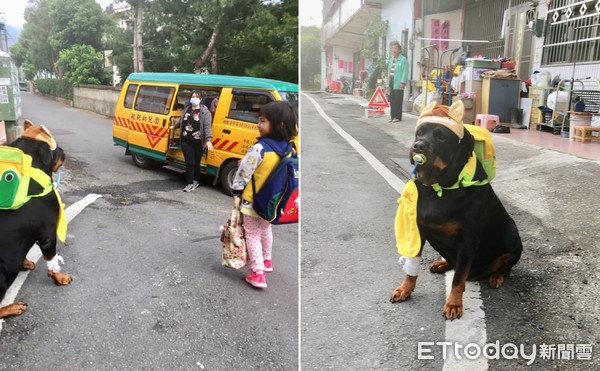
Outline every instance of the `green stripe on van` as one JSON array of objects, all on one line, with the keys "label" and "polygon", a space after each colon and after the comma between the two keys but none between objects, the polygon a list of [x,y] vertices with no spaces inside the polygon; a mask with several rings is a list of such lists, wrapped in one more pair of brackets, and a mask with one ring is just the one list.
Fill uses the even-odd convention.
[{"label": "green stripe on van", "polygon": [[152,159],[161,162],[165,162],[166,158],[166,156],[164,152],[155,151],[148,148],[143,147],[132,144],[129,144],[129,152],[133,152]]},{"label": "green stripe on van", "polygon": [[292,83],[276,80],[252,77],[245,77],[222,75],[213,75],[181,73],[131,73],[127,79],[129,81],[169,83],[223,87],[263,89],[298,92],[298,85]]}]

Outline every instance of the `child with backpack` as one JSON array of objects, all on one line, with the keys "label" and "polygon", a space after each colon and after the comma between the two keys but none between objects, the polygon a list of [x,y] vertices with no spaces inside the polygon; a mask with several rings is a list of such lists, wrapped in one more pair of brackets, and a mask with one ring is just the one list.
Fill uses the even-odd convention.
[{"label": "child with backpack", "polygon": [[257,142],[250,148],[240,163],[232,184],[232,192],[235,198],[240,196],[242,200],[240,209],[243,216],[243,224],[245,231],[246,244],[248,252],[250,273],[246,277],[246,282],[255,287],[263,289],[267,287],[265,272],[273,271],[271,258],[272,240],[271,223],[258,215],[253,207],[254,196],[264,185],[272,171],[277,167],[282,157],[277,152],[284,153],[291,147],[290,143],[298,133],[297,121],[298,117],[296,110],[287,102],[281,101],[267,103],[260,109],[258,127],[260,135]]}]

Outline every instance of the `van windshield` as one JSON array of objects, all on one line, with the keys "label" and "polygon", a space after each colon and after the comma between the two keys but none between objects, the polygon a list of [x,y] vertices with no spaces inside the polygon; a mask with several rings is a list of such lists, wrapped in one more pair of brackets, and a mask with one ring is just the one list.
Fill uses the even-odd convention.
[{"label": "van windshield", "polygon": [[278,91],[283,100],[288,102],[297,109],[298,109],[298,96],[299,96],[298,92],[286,91]]}]

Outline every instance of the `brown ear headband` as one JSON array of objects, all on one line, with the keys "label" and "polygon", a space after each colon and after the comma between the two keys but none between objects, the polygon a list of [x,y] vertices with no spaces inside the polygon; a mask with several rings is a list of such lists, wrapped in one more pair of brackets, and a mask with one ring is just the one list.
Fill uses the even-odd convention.
[{"label": "brown ear headband", "polygon": [[458,100],[449,107],[442,105],[437,106],[437,102],[432,102],[425,107],[418,119],[415,130],[422,124],[428,122],[441,124],[451,130],[458,136],[459,140],[464,137],[464,127],[462,121],[464,114],[465,107],[462,101]]},{"label": "brown ear headband", "polygon": [[52,151],[56,150],[57,144],[53,137],[49,131],[43,124],[38,127],[34,126],[29,120],[25,120],[24,125],[24,131],[21,137],[28,138],[36,140],[47,143]]}]

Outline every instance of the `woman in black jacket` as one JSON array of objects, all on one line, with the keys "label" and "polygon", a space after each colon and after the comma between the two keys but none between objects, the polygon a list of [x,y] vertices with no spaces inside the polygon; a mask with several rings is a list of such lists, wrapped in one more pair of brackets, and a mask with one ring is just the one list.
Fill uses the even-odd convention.
[{"label": "woman in black jacket", "polygon": [[191,95],[189,103],[184,109],[180,118],[173,128],[181,128],[180,133],[181,143],[186,165],[186,176],[187,184],[183,191],[186,192],[191,192],[199,186],[200,167],[201,158],[205,148],[209,150],[213,150],[211,124],[212,120],[210,112],[206,106],[200,104],[201,98],[201,93],[195,89]]}]

